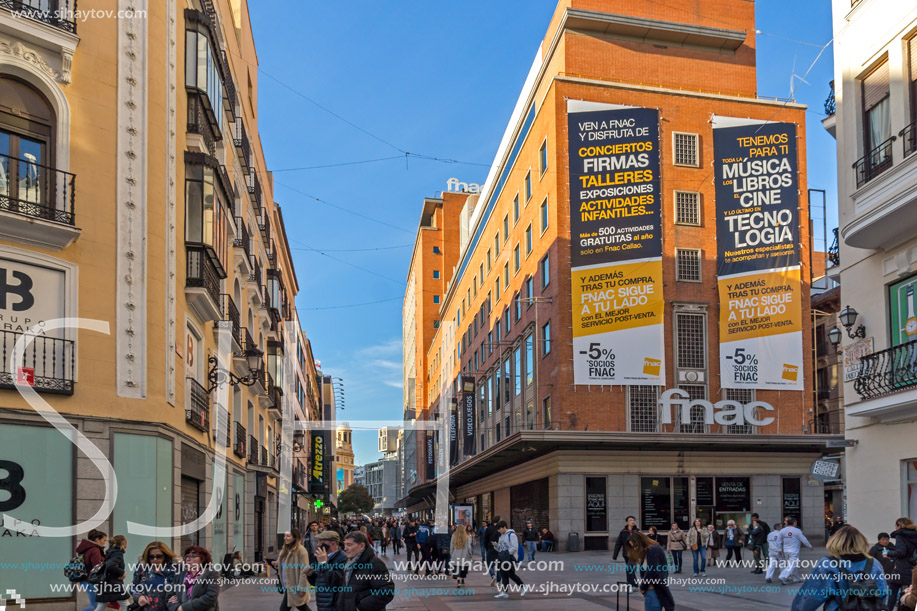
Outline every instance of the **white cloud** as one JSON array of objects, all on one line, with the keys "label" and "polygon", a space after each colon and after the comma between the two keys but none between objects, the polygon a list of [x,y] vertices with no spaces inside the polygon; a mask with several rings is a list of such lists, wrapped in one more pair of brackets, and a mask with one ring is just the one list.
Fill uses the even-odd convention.
[{"label": "white cloud", "polygon": [[357,354],[363,357],[377,357],[375,358],[390,356],[401,355],[402,349],[402,342],[401,338],[393,338],[374,345],[365,347],[357,351]]},{"label": "white cloud", "polygon": [[403,389],[403,383],[400,381],[386,381],[388,380],[384,381],[383,380],[383,384],[390,387],[399,389]]}]

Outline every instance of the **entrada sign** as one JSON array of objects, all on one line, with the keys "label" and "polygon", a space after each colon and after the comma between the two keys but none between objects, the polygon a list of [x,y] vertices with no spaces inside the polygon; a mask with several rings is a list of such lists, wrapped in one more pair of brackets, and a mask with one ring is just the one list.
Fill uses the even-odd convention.
[{"label": "entrada sign", "polygon": [[714,403],[701,399],[691,400],[687,392],[680,389],[670,389],[663,392],[659,401],[663,424],[672,424],[673,408],[681,410],[681,423],[691,423],[691,410],[696,407],[704,408],[704,424],[709,425],[714,424],[740,426],[744,425],[765,426],[773,422],[776,418],[770,417],[758,418],[755,410],[774,411],[774,407],[769,403],[758,401],[743,404],[737,401],[725,400]]}]

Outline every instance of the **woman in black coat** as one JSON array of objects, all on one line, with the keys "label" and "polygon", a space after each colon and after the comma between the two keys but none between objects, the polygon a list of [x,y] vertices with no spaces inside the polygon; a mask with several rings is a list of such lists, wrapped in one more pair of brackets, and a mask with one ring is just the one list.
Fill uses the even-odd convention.
[{"label": "woman in black coat", "polygon": [[912,556],[917,548],[917,527],[910,518],[903,517],[896,520],[896,529],[891,535],[895,540],[895,550],[888,552],[888,557],[895,560],[895,569],[889,580],[891,591],[890,601],[896,601],[900,592],[912,584],[912,576],[915,566],[911,561]]},{"label": "woman in black coat", "polygon": [[219,607],[217,600],[220,588],[220,574],[212,568],[212,557],[206,549],[200,546],[190,546],[184,550],[183,559],[183,565],[184,570],[175,576],[174,583],[176,594],[170,597],[168,601],[168,611],[218,611]]},{"label": "woman in black coat", "polygon": [[130,597],[124,582],[126,574],[126,566],[124,560],[124,553],[127,548],[127,538],[122,535],[116,535],[110,539],[110,546],[105,555],[104,563],[105,567],[103,581],[97,585],[96,602],[97,602],[96,611],[106,610],[108,603],[125,600]]}]

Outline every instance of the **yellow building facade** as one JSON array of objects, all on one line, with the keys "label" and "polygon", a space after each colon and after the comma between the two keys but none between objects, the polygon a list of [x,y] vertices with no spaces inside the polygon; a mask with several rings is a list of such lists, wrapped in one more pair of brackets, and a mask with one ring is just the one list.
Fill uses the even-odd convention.
[{"label": "yellow building facade", "polygon": [[[0,533],[0,556],[26,562],[67,562],[90,527],[127,536],[131,561],[151,539],[163,540],[177,551],[192,543],[210,548],[216,563],[235,550],[248,562],[277,555],[278,497],[304,499],[308,456],[301,443],[292,466],[292,481],[281,477],[281,454],[291,456],[291,420],[321,419],[321,380],[293,306],[298,287],[279,206],[275,202],[258,131],[258,62],[245,0],[84,0],[73,14],[69,2],[12,3],[0,6],[0,357],[0,509],[22,523]],[[0,589],[15,588],[32,609],[72,609],[86,598],[52,590],[52,584],[65,581],[62,571],[0,573]],[[70,536],[45,536],[37,527],[77,525]],[[200,521],[182,532],[150,531],[137,526],[176,527]],[[49,407],[64,417],[55,425]],[[114,478],[104,477],[110,463]]]}]

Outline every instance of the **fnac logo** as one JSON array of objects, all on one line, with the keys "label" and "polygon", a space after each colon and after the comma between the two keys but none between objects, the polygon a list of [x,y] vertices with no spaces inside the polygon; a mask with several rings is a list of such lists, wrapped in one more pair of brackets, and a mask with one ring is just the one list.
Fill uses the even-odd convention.
[{"label": "fnac logo", "polygon": [[24,609],[26,605],[25,599],[19,596],[16,591],[12,589],[7,589],[6,594],[10,597],[5,600],[3,594],[0,594],[0,611],[5,611],[7,607],[6,606],[6,600],[9,600],[15,604],[18,604],[20,608]]},{"label": "fnac logo", "polygon": [[644,360],[643,373],[646,375],[650,375],[657,376],[660,374],[661,366],[661,360],[645,357]]},{"label": "fnac logo", "polygon": [[789,381],[797,381],[798,377],[798,366],[794,365],[787,364],[783,364],[782,378]]}]

